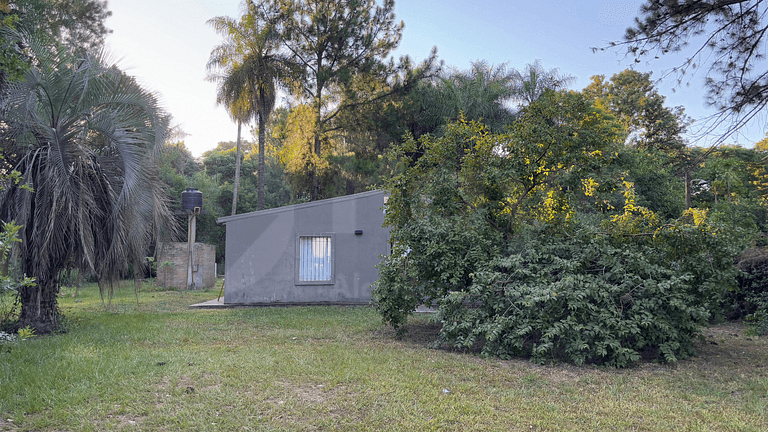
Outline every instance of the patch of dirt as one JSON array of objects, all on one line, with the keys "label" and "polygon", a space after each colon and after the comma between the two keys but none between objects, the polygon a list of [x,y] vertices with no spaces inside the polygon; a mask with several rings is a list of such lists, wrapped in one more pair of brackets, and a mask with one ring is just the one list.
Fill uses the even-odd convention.
[{"label": "patch of dirt", "polygon": [[330,390],[326,389],[324,385],[320,384],[304,384],[298,385],[288,382],[283,381],[278,383],[287,390],[291,394],[306,404],[323,404],[334,397],[335,389]]},{"label": "patch of dirt", "polygon": [[13,432],[20,430],[16,427],[16,426],[11,419],[4,418],[0,418],[0,430],[4,431]]},{"label": "patch of dirt", "polygon": [[196,385],[195,381],[188,377],[184,375],[183,375],[181,376],[180,376],[177,383],[176,384],[176,388],[179,389],[185,389],[191,387],[195,387]]},{"label": "patch of dirt", "polygon": [[[409,322],[404,328],[405,332],[396,337],[403,342],[426,347],[432,347],[437,339],[441,328],[441,324],[423,321],[421,322]],[[391,330],[394,336],[394,330]]]},{"label": "patch of dirt", "polygon": [[332,408],[337,405],[345,405],[348,400],[354,399],[357,395],[349,386],[343,385],[338,385],[330,387],[323,384],[307,383],[297,384],[286,381],[277,381],[276,385],[286,390],[285,398],[273,397],[265,400],[265,402],[277,405],[285,403],[288,398],[295,397],[304,404],[311,405],[325,405]]},{"label": "patch of dirt", "polygon": [[128,428],[132,428],[144,422],[148,418],[147,416],[135,417],[123,416],[121,415],[113,417],[119,421],[117,427],[120,429]]},{"label": "patch of dirt", "polygon": [[695,363],[696,369],[703,370],[728,369],[732,372],[748,374],[757,374],[761,376],[768,376],[768,336],[749,336],[745,334],[746,326],[739,322],[729,322],[705,328],[703,332],[704,339],[696,344],[698,356],[687,362]]},{"label": "patch of dirt", "polygon": [[[354,401],[360,395],[347,385],[339,385],[328,387],[323,384],[307,383],[298,384],[286,381],[280,381],[275,384],[285,390],[285,396],[267,398],[263,401],[276,407],[287,404],[290,399],[294,398],[301,402],[300,405],[314,412],[322,412],[323,417],[326,421],[337,425],[356,419],[361,422],[367,414],[364,409],[357,406]],[[272,419],[295,427],[301,423],[302,430],[313,431],[324,429],[315,424],[303,424],[302,422],[307,419],[302,412],[290,411],[292,412],[281,411],[282,413]]]}]

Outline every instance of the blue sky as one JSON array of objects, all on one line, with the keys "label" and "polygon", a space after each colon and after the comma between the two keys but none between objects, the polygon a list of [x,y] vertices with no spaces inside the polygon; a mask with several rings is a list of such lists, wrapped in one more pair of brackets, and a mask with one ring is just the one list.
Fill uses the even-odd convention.
[{"label": "blue sky", "polygon": [[[423,60],[436,45],[439,57],[447,65],[466,70],[474,60],[484,60],[494,65],[504,63],[519,70],[539,58],[546,69],[556,68],[578,78],[572,88],[578,90],[588,85],[591,76],[601,74],[609,77],[633,64],[618,51],[592,52],[591,48],[606,46],[610,40],[620,40],[626,28],[632,23],[641,2],[578,1],[420,0],[396,0],[396,18],[405,22],[403,38],[395,56],[408,55],[416,61]],[[158,93],[163,104],[188,136],[184,141],[195,156],[215,147],[219,141],[235,141],[237,127],[228,117],[225,108],[215,106],[215,85],[205,81],[206,65],[211,49],[222,40],[205,22],[210,18],[223,15],[237,17],[240,13],[240,0],[109,0],[109,8],[114,14],[106,23],[114,32],[107,39],[107,48],[119,65],[148,88]],[[697,120],[713,113],[704,106],[703,76],[694,76],[687,85],[675,87],[671,78],[659,84],[660,92],[667,97],[667,106],[684,106],[688,115]],[[728,141],[750,146],[765,135],[763,118]],[[681,62],[681,56],[635,66],[642,72],[652,71],[654,78],[661,77],[664,70]],[[697,140],[696,145],[709,145],[715,136]]]}]

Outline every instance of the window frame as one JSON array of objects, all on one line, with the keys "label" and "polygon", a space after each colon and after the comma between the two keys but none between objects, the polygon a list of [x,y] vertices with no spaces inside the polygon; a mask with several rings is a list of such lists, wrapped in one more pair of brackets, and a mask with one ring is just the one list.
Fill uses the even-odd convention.
[{"label": "window frame", "polygon": [[[318,233],[314,234],[301,234],[297,235],[295,245],[296,249],[294,279],[295,285],[300,286],[325,285],[335,285],[335,278],[336,274],[335,270],[336,256],[336,237],[335,233]],[[301,242],[302,238],[330,238],[330,278],[326,280],[301,280]]]}]

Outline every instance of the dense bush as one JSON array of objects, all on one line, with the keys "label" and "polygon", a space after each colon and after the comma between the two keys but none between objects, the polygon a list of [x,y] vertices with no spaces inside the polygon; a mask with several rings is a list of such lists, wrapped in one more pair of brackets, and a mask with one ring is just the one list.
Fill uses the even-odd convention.
[{"label": "dense bush", "polygon": [[[450,345],[461,347],[481,346],[483,354],[503,357],[526,356],[538,362],[554,359],[564,359],[580,364],[586,362],[606,363],[618,367],[627,366],[643,356],[670,362],[692,355],[695,337],[710,315],[711,299],[717,299],[722,285],[707,280],[700,284],[697,275],[683,270],[686,259],[668,260],[667,237],[679,235],[679,231],[670,227],[659,230],[656,241],[644,242],[627,238],[620,240],[592,233],[573,236],[529,235],[507,256],[495,259],[488,268],[474,274],[473,284],[466,290],[451,293],[440,300],[441,340]],[[699,240],[694,237],[710,236],[705,231],[688,229],[684,235],[691,244]],[[727,277],[728,271],[719,267],[707,277]],[[719,250],[727,256],[727,248]],[[691,261],[697,253],[692,250]]]},{"label": "dense bush", "polygon": [[[417,304],[438,304],[438,317],[442,324],[439,340],[446,346],[479,348],[483,354],[502,357],[525,356],[539,362],[555,359],[626,366],[644,356],[670,362],[692,355],[696,335],[709,318],[719,313],[724,294],[735,286],[733,261],[743,243],[734,241],[740,228],[725,229],[703,210],[688,210],[676,219],[668,219],[643,206],[621,164],[614,163],[622,139],[607,116],[574,93],[548,93],[521,112],[518,121],[504,134],[493,134],[477,123],[460,121],[446,126],[444,136],[409,140],[394,149],[402,168],[387,185],[390,193],[385,219],[391,228],[393,249],[379,267],[380,277],[374,290],[374,300],[385,321],[400,331]],[[660,172],[670,184],[672,174]]]},{"label": "dense bush", "polygon": [[737,278],[738,284],[738,290],[734,290],[728,297],[731,314],[730,318],[745,318],[759,335],[768,333],[768,251],[764,248],[751,248],[744,251],[740,256],[736,266],[740,271]]},{"label": "dense bush", "polygon": [[414,249],[389,256],[382,267],[382,277],[376,291],[380,310],[387,321],[397,326],[403,324],[408,314],[420,303],[435,301],[439,306],[438,318],[442,324],[440,339],[445,345],[463,348],[479,347],[483,355],[503,357],[524,356],[538,362],[560,359],[577,363],[592,362],[624,367],[643,357],[672,362],[692,355],[696,334],[719,309],[724,293],[734,286],[735,270],[732,265],[736,250],[718,230],[702,221],[697,224],[685,219],[661,226],[651,233],[598,232],[582,225],[571,234],[554,233],[544,228],[520,230],[516,238],[504,243],[509,250],[493,255],[488,240],[466,224],[454,224],[434,229],[423,238],[431,237],[424,250]]}]

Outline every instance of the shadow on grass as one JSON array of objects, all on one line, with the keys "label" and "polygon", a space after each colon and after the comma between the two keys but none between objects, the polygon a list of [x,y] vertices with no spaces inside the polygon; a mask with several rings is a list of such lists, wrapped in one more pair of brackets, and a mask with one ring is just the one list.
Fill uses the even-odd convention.
[{"label": "shadow on grass", "polygon": [[[625,369],[615,369],[598,365],[577,366],[570,363],[556,360],[546,365],[535,365],[526,358],[512,358],[511,363],[527,364],[529,367],[559,370],[565,370],[581,374],[589,370],[598,369],[610,374],[623,374],[632,371],[640,374],[658,372],[664,370],[686,370],[694,374],[721,378],[736,375],[753,376],[760,379],[768,379],[768,336],[749,336],[745,334],[746,326],[740,322],[727,322],[702,329],[702,336],[696,343],[697,356],[669,364],[659,363],[658,361],[643,359]],[[471,349],[461,349],[438,344],[441,324],[433,320],[431,315],[424,314],[410,317],[401,334],[397,333],[391,326],[382,325],[375,333],[380,338],[416,348],[428,348],[446,352],[477,355],[481,352],[482,344],[477,342]]]},{"label": "shadow on grass", "polygon": [[393,327],[385,325],[378,329],[376,334],[382,338],[396,341],[414,348],[423,348],[434,349],[446,352],[473,355],[479,355],[482,350],[483,345],[481,340],[477,342],[470,348],[461,348],[439,343],[439,335],[442,325],[438,322],[434,321],[432,314],[420,314],[415,316],[409,317],[407,324],[403,326],[399,334]]},{"label": "shadow on grass", "polygon": [[435,343],[439,338],[439,332],[441,328],[441,324],[432,320],[432,316],[424,314],[410,317],[399,333],[390,325],[383,324],[373,333],[377,336],[385,340],[394,340],[404,344],[422,348],[433,348]]}]

